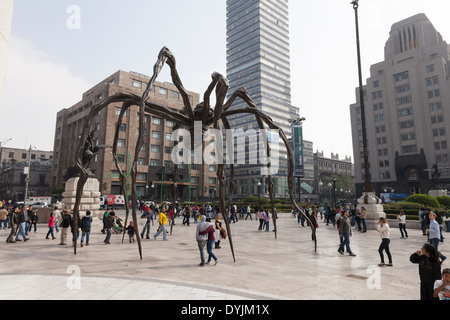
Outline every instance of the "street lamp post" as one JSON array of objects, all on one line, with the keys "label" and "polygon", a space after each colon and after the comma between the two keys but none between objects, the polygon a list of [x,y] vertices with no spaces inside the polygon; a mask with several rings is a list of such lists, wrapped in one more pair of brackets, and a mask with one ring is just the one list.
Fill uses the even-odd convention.
[{"label": "street lamp post", "polygon": [[258,181],[257,185],[258,187],[258,210],[260,210],[260,188],[262,184],[261,185],[261,181]]},{"label": "street lamp post", "polygon": [[365,175],[364,176],[364,192],[372,192],[373,190],[372,185],[370,179],[368,151],[366,123],[365,111],[363,82],[361,62],[360,37],[359,32],[359,23],[358,16],[359,0],[355,0],[351,2],[353,6],[355,13],[356,34],[358,66],[359,84],[360,105],[361,111],[361,120],[362,130],[364,162]]}]

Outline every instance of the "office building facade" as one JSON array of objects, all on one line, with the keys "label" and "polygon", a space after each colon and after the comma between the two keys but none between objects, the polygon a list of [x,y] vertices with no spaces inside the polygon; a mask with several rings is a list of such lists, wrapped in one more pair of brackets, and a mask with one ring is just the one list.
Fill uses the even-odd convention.
[{"label": "office building facade", "polygon": [[[371,66],[370,75],[364,88],[365,106],[369,155],[369,169],[374,191],[378,195],[385,190],[395,189],[395,193],[426,193],[437,186],[431,179],[430,169],[436,164],[440,172],[439,185],[450,184],[450,163],[448,142],[450,141],[450,75],[449,70],[450,48],[425,14],[418,14],[393,25],[385,47],[385,60]],[[365,171],[363,157],[361,117],[361,111],[358,91],[356,97],[357,102],[350,106],[355,166],[355,177],[358,195],[362,192]]]},{"label": "office building facade", "polygon": [[[289,23],[288,0],[227,0],[227,77],[230,83],[230,94],[242,87],[246,88],[259,110],[271,117],[276,124],[285,132],[286,136],[290,139],[292,130],[289,120],[298,118],[299,110],[291,105],[290,61],[289,36]],[[236,169],[236,192],[235,197],[242,198],[249,195],[254,195],[258,181],[262,183],[262,193],[267,195],[267,171],[260,161],[255,161],[256,155],[249,152],[249,141],[245,144],[246,164],[240,164]],[[269,136],[273,152],[278,154],[278,170],[273,173],[276,195],[283,196],[287,187],[287,178],[288,170],[287,153],[280,138],[275,134]],[[254,115],[242,114],[231,118],[230,123],[233,129],[240,128],[244,130],[258,130],[259,128]],[[243,108],[248,106],[238,98],[232,108]],[[245,149],[241,145],[240,151]]]}]

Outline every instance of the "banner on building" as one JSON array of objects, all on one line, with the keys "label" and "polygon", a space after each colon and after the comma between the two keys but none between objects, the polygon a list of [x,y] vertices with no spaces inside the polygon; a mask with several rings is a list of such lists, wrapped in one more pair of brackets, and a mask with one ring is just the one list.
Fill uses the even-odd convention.
[{"label": "banner on building", "polygon": [[292,133],[293,150],[294,166],[294,177],[301,178],[305,177],[304,176],[304,172],[303,149],[303,129],[301,125],[295,125],[297,126],[293,126]]}]

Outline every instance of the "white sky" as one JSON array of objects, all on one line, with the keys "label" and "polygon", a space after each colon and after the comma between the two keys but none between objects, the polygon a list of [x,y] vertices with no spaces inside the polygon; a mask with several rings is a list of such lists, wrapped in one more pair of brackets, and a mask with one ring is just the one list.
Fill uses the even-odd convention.
[{"label": "white sky", "polygon": [[[0,115],[1,123],[0,142],[13,137],[8,147],[27,148],[31,145],[43,150],[53,150],[56,111],[70,107],[81,99],[82,93],[118,70],[134,71],[150,75],[160,49],[165,45],[175,54],[180,75],[186,88],[203,94],[210,81],[210,74],[215,71],[226,74],[226,0],[97,0],[93,1],[81,0],[15,0],[5,92]],[[292,104],[301,108],[301,116],[306,117],[304,138],[314,142],[314,150],[324,151],[327,157],[331,152],[353,157],[349,106],[356,101],[355,90],[358,84],[354,11],[349,0],[329,0],[315,1],[293,0],[290,4],[290,17]],[[450,35],[449,0],[360,0],[359,18],[364,82],[369,75],[369,66],[384,60],[384,48],[392,24],[418,13],[425,13],[447,42]],[[80,30],[66,27],[71,15],[67,10],[73,4],[80,9]],[[171,81],[167,73],[163,73],[158,81]]]}]

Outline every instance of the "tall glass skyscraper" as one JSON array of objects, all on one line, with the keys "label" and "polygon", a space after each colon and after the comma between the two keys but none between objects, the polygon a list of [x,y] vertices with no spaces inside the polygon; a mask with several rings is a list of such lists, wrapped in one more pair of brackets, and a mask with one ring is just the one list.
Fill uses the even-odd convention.
[{"label": "tall glass skyscraper", "polygon": [[[290,61],[289,36],[289,23],[288,0],[227,0],[227,77],[230,83],[230,94],[241,87],[246,87],[258,109],[272,118],[277,125],[284,131],[287,137],[291,138],[291,127],[289,120],[298,118],[299,110],[291,105]],[[236,167],[236,196],[241,197],[267,193],[267,181],[264,170],[264,164],[247,164]],[[288,197],[287,182],[287,153],[280,139],[280,144],[270,144],[274,151],[279,147],[279,171],[274,175],[275,193],[278,197]],[[246,130],[259,128],[254,115],[237,115],[230,120],[231,127]],[[252,157],[248,140],[245,147],[247,163]],[[232,108],[246,107],[244,102],[238,98]],[[277,142],[277,137],[271,136],[272,142]],[[262,184],[259,190],[257,185],[258,181]]]}]

